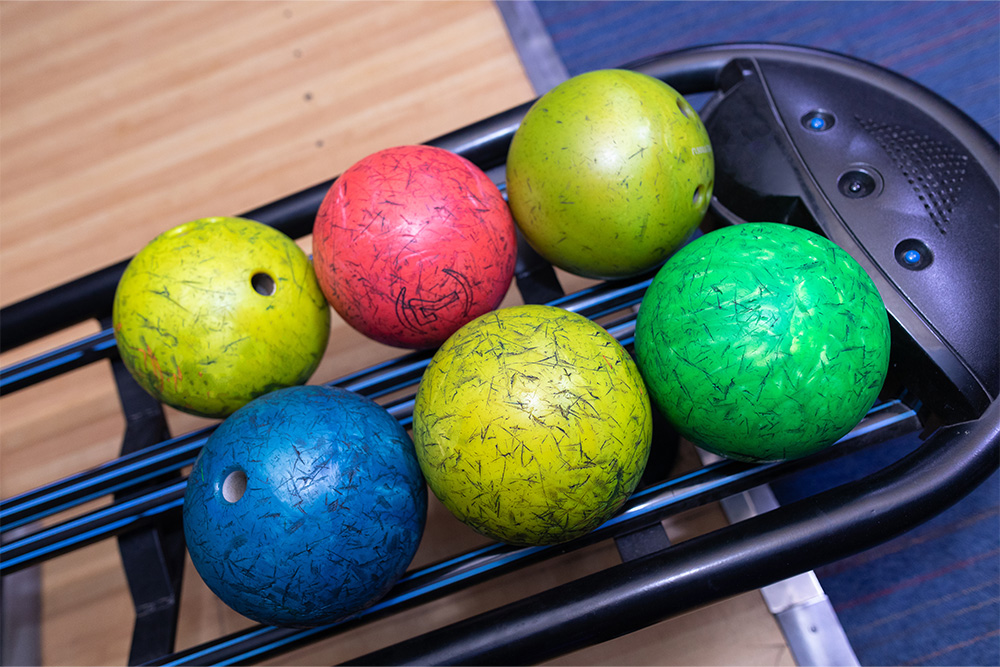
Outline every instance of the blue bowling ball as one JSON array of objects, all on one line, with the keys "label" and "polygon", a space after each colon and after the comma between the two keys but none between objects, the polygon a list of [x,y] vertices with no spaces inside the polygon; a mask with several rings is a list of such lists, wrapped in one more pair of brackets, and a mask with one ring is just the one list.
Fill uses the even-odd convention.
[{"label": "blue bowling ball", "polygon": [[427,512],[426,488],[409,435],[385,409],[365,397],[337,388],[300,386],[275,391],[252,401],[232,414],[212,433],[194,465],[184,499],[184,530],[192,562],[206,584],[222,601],[241,614],[262,623],[295,627],[314,627],[347,618],[379,600],[405,572],[421,539]]}]

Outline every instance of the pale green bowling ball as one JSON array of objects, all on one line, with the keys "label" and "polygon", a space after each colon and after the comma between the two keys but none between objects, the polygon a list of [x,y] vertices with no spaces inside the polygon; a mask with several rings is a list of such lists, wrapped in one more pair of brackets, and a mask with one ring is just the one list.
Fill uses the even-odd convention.
[{"label": "pale green bowling ball", "polygon": [[708,134],[696,111],[678,92],[660,80],[637,72],[616,69],[591,71],[574,77],[550,90],[532,105],[512,138],[506,165],[508,200],[515,219],[525,238],[542,256],[557,266],[578,275],[608,279],[628,277],[654,268],[686,240],[707,212],[714,184],[714,159]]}]

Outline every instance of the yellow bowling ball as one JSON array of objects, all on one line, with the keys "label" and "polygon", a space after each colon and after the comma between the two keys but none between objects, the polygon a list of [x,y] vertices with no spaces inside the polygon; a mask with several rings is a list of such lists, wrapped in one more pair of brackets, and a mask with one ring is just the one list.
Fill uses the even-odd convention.
[{"label": "yellow bowling ball", "polygon": [[418,460],[431,490],[456,517],[484,535],[510,544],[535,545],[559,543],[584,535],[610,518],[633,492],[645,468],[650,448],[652,424],[650,400],[638,369],[626,350],[605,329],[584,317],[556,307],[529,305],[500,309],[477,318],[454,333],[436,353],[425,372],[415,400],[413,434]]},{"label": "yellow bowling ball", "polygon": [[330,329],[330,313],[307,255],[285,234],[260,222],[239,218],[213,217],[185,223],[156,237],[131,260],[120,280],[113,303],[113,324],[117,346],[124,364],[139,384],[158,400],[186,412],[207,417],[224,418],[254,398],[274,390],[306,382],[318,366],[326,348]]}]

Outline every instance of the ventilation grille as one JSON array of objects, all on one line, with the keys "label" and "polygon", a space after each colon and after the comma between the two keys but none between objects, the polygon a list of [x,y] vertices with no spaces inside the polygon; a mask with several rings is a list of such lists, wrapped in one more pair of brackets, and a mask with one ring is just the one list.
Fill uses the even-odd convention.
[{"label": "ventilation grille", "polygon": [[885,125],[872,120],[856,117],[861,126],[873,137],[892,159],[915,192],[935,226],[941,234],[946,234],[953,211],[961,192],[961,186],[966,174],[968,157],[949,146],[916,131],[896,125]]}]

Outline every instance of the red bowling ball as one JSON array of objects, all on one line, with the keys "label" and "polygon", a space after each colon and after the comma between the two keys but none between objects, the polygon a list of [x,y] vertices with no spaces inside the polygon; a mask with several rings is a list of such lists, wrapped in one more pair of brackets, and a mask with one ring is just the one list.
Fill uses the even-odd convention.
[{"label": "red bowling ball", "polygon": [[315,270],[325,297],[343,319],[370,338],[392,346],[413,349],[436,348],[464,324],[499,306],[511,283],[516,257],[516,230],[511,213],[497,186],[477,167],[457,154],[432,146],[402,146],[379,151],[354,164],[337,179],[324,198],[315,220],[313,242]]}]

